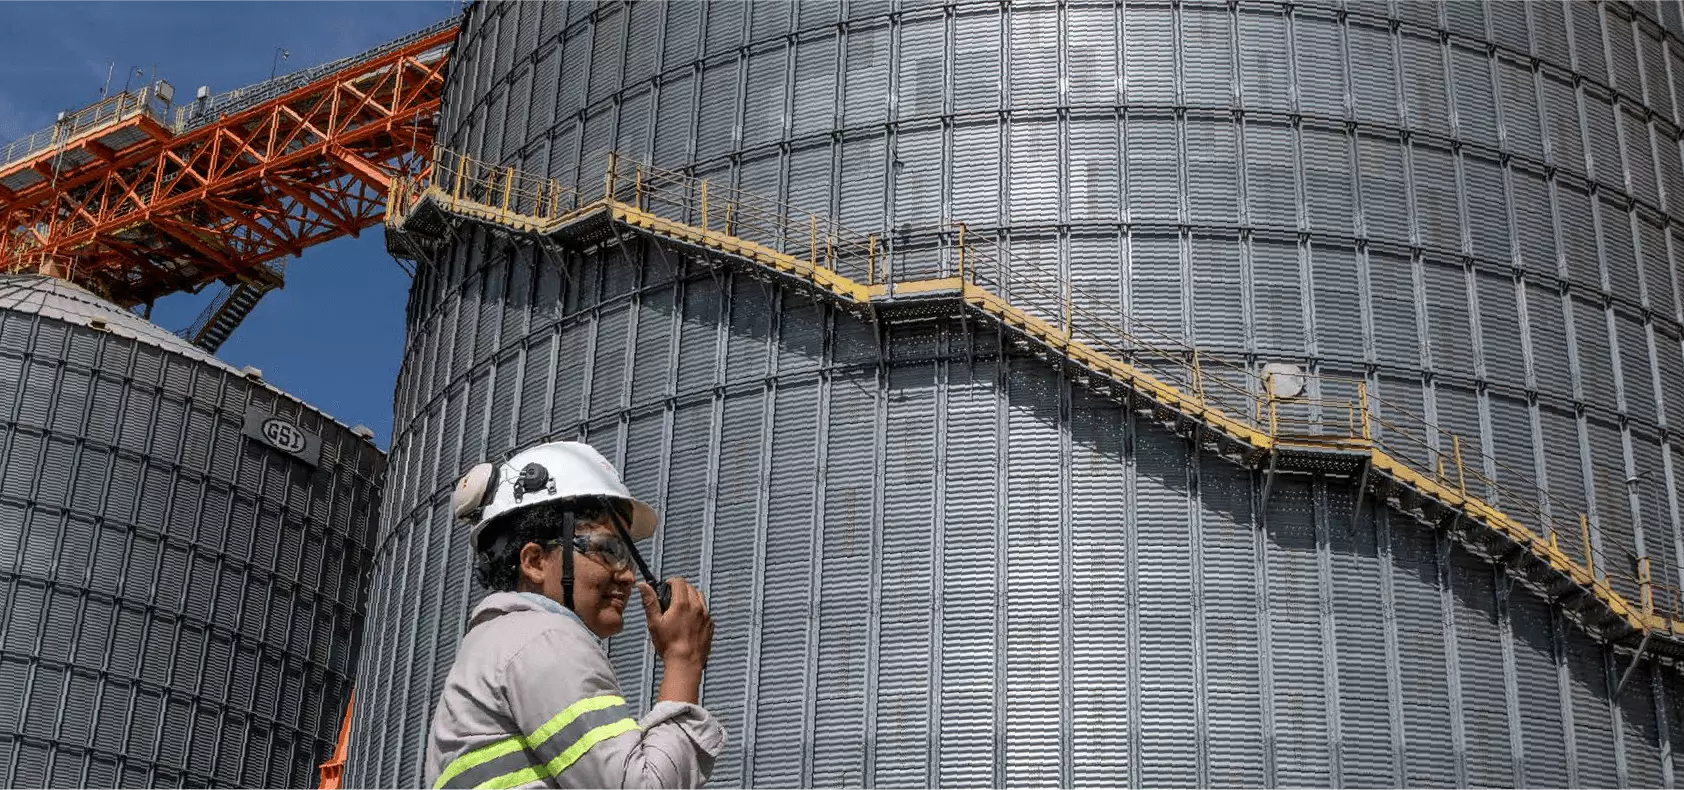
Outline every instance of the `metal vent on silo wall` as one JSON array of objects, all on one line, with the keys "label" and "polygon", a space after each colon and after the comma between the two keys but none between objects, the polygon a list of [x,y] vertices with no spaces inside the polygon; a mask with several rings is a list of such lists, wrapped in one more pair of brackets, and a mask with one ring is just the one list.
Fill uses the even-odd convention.
[{"label": "metal vent on silo wall", "polygon": [[331,754],[356,659],[371,531],[379,509],[384,456],[372,443],[305,404],[253,379],[166,331],[69,284],[43,277],[0,277],[0,784],[7,786],[312,786],[315,766]]},{"label": "metal vent on silo wall", "polygon": [[[1676,670],[1643,660],[1614,694],[1629,663],[1506,573],[1370,498],[1359,512],[1351,480],[1326,474],[1283,478],[1264,500],[1259,475],[1204,452],[1010,346],[989,325],[933,320],[884,330],[740,273],[700,266],[691,252],[640,240],[588,255],[550,249],[467,224],[413,288],[369,617],[381,626],[363,655],[347,772],[356,784],[418,782],[428,721],[473,602],[465,539],[443,506],[456,475],[480,459],[552,434],[593,442],[665,516],[651,551],[660,570],[694,577],[712,599],[718,630],[703,701],[731,731],[716,784],[1658,784],[1672,772],[1684,687]],[[470,9],[443,113],[442,144],[475,158],[597,187],[607,150],[739,188],[872,234],[957,222],[1071,278],[1100,315],[1126,315],[1252,370],[1272,362],[1365,379],[1371,391],[1455,436],[1473,468],[1561,514],[1587,512],[1598,563],[1649,555],[1663,584],[1677,585],[1684,557],[1676,431],[1684,421],[1683,167],[1678,147],[1684,24],[1678,3],[883,3],[481,3]],[[609,651],[628,698],[648,705],[660,673],[635,614]]]}]

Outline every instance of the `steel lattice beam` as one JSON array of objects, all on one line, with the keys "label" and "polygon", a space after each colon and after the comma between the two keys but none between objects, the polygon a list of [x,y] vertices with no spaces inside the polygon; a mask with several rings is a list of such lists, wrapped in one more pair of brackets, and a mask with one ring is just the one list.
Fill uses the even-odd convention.
[{"label": "steel lattice beam", "polygon": [[[215,281],[264,280],[267,264],[324,241],[357,233],[379,222],[392,178],[416,172],[433,140],[449,54],[455,28],[428,35],[204,126],[175,134],[145,114],[0,169],[0,177],[29,168],[42,173],[41,181],[0,194],[0,265],[11,270],[44,256],[74,261],[75,278],[127,307]],[[129,126],[145,132],[148,141],[115,152],[94,138]],[[69,146],[91,153],[87,164],[56,171],[53,164]]]}]

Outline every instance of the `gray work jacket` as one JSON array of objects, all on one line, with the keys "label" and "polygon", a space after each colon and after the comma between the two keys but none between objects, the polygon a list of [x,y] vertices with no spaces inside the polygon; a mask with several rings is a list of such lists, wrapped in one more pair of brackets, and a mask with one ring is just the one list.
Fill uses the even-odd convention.
[{"label": "gray work jacket", "polygon": [[715,717],[696,704],[662,701],[639,720],[621,694],[602,644],[575,614],[540,594],[504,592],[488,595],[474,611],[432,718],[424,773],[427,787],[485,787],[689,788],[703,785],[725,743],[725,730]]}]

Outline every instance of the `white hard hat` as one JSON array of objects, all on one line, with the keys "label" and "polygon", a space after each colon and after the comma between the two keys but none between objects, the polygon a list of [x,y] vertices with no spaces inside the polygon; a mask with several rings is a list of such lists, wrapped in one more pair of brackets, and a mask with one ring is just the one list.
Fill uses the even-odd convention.
[{"label": "white hard hat", "polygon": [[529,448],[500,464],[482,463],[469,470],[458,482],[452,494],[452,510],[457,519],[474,521],[470,536],[471,546],[481,549],[481,537],[488,523],[506,513],[546,502],[584,497],[608,497],[631,504],[632,518],[627,528],[634,541],[641,541],[653,536],[659,517],[650,506],[631,496],[613,465],[591,446],[576,442],[549,442]]}]

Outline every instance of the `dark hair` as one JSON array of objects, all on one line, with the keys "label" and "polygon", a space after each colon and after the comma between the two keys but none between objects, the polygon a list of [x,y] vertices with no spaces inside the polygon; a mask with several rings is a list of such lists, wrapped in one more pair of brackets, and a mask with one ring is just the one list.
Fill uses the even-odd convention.
[{"label": "dark hair", "polygon": [[547,544],[562,537],[562,514],[571,511],[578,522],[585,524],[608,521],[613,504],[609,500],[592,497],[556,500],[516,510],[493,520],[487,527],[482,539],[487,541],[487,548],[477,553],[476,576],[480,586],[492,591],[507,592],[516,590],[520,577],[520,553],[527,543]]}]

